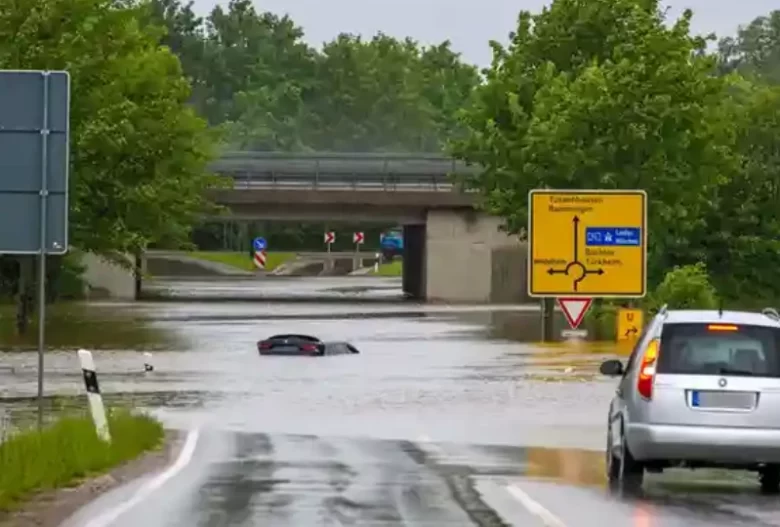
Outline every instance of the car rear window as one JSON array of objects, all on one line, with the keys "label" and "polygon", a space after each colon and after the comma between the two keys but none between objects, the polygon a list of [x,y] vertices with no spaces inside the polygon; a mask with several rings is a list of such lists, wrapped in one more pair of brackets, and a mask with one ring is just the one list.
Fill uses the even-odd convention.
[{"label": "car rear window", "polygon": [[290,334],[285,334],[281,335],[274,335],[267,340],[301,340],[311,342],[318,342],[318,339],[315,337],[306,335]]},{"label": "car rear window", "polygon": [[774,377],[780,377],[780,359],[778,352],[780,341],[780,330],[771,327],[723,323],[665,324],[661,336],[661,345],[658,362],[657,372],[665,374],[716,375],[732,375]]}]

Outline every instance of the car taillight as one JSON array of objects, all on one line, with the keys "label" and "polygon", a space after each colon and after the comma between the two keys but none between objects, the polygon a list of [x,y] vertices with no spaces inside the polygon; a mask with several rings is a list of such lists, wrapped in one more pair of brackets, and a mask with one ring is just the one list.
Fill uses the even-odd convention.
[{"label": "car taillight", "polygon": [[271,347],[271,343],[267,341],[263,341],[258,344],[260,349],[270,349]]},{"label": "car taillight", "polygon": [[641,396],[647,399],[651,399],[653,394],[653,385],[656,372],[656,365],[658,356],[659,342],[656,338],[649,343],[649,344],[643,355],[639,371],[639,375],[637,383],[637,389]]},{"label": "car taillight", "polygon": [[317,346],[313,344],[303,344],[301,347],[302,350],[308,352],[313,352],[317,350]]}]

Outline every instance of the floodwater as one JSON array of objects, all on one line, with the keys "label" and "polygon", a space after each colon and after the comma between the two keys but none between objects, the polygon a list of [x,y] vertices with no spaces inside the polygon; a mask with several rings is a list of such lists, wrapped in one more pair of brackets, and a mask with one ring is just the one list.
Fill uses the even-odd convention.
[{"label": "floodwater", "polygon": [[[600,362],[622,352],[611,345],[587,343],[537,344],[539,313],[533,306],[426,306],[400,302],[399,281],[343,278],[156,283],[152,287],[178,297],[176,301],[92,306],[111,320],[126,320],[164,338],[169,347],[153,353],[154,372],[142,371],[148,344],[94,352],[100,383],[108,402],[150,409],[169,426],[200,434],[192,463],[145,504],[124,513],[113,525],[183,526],[452,525],[614,525],[618,526],[775,525],[765,518],[780,514],[778,506],[756,495],[753,476],[717,476],[728,490],[707,488],[715,476],[680,493],[661,477],[639,503],[618,502],[604,495],[603,451],[607,408],[615,383],[596,374]],[[5,412],[22,419],[30,414],[36,388],[35,353],[13,353],[0,356],[0,394]],[[348,340],[362,351],[359,355],[310,358],[259,357],[255,342],[273,333],[309,333],[326,340]],[[82,378],[74,347],[47,352],[46,388],[52,410],[84,406]],[[67,527],[87,525],[87,519],[110,511],[139,489],[131,486],[106,495],[73,518]],[[541,517],[523,496],[530,495],[560,523]],[[285,293],[306,303],[274,300]],[[233,296],[233,302],[216,302],[220,294]]]}]

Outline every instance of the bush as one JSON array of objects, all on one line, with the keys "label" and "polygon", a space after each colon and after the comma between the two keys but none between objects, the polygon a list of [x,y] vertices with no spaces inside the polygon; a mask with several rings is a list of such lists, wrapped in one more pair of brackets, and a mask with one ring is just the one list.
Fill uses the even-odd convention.
[{"label": "bush", "polygon": [[40,431],[34,429],[13,433],[0,444],[0,511],[7,511],[26,498],[37,492],[68,486],[83,478],[102,473],[161,445],[164,435],[162,425],[153,418],[124,411],[112,411],[108,417],[112,440],[110,444],[100,441],[90,417],[65,417]]},{"label": "bush", "polygon": [[49,297],[50,301],[62,299],[71,300],[76,300],[84,298],[85,286],[83,275],[86,269],[81,260],[83,256],[81,252],[74,250],[70,252],[52,263],[53,263],[52,269],[49,273]]},{"label": "bush", "polygon": [[646,300],[646,308],[651,311],[656,311],[666,303],[670,309],[715,309],[718,305],[718,297],[715,289],[710,280],[705,263],[696,263],[698,264],[677,267],[666,273],[663,280]]}]

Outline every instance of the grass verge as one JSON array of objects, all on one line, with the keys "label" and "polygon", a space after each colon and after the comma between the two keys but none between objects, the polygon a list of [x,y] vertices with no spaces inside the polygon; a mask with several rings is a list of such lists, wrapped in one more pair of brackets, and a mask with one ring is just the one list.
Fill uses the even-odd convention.
[{"label": "grass verge", "polygon": [[377,272],[372,272],[371,274],[382,276],[391,276],[395,277],[402,276],[403,265],[402,260],[397,259],[391,262],[385,263],[380,265]]},{"label": "grass verge", "polygon": [[[211,262],[219,263],[240,269],[246,271],[253,271],[257,270],[252,260],[247,253],[243,252],[211,251],[195,251],[186,253],[187,256]],[[271,271],[296,257],[296,253],[288,252],[267,252],[266,271]]]},{"label": "grass verge", "polygon": [[72,486],[85,478],[103,473],[137,457],[143,453],[161,447],[164,436],[163,426],[153,418],[123,410],[115,410],[109,413],[109,425],[112,437],[110,445],[98,439],[93,423],[89,417],[64,417],[40,431],[34,429],[9,434],[0,445],[0,512],[12,510],[26,499],[39,492]]}]

